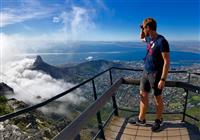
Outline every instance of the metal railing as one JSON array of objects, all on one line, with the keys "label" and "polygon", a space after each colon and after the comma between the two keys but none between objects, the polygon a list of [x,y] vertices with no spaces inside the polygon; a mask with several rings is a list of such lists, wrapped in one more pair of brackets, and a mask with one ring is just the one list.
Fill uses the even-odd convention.
[{"label": "metal railing", "polygon": [[[128,84],[139,85],[139,80],[130,79],[122,78],[118,79],[113,85],[113,81],[112,70],[124,70],[140,72],[143,70],[139,69],[125,68],[112,67],[108,69],[83,82],[66,91],[55,96],[41,103],[34,105],[6,115],[0,116],[0,122],[13,118],[24,113],[26,113],[37,109],[44,106],[53,101],[61,97],[62,97],[78,88],[83,85],[87,83],[92,81],[93,93],[95,101],[95,102],[88,107],[85,111],[66,127],[60,134],[55,137],[55,139],[74,139],[79,133],[82,127],[87,121],[90,117],[96,114],[97,116],[98,126],[99,130],[94,138],[100,137],[105,140],[104,132],[103,130],[113,115],[118,115],[118,109],[123,110],[130,111],[132,110],[127,110],[122,108],[118,108],[115,97],[115,93],[122,83],[123,84]],[[188,91],[192,91],[195,92],[200,93],[200,87],[189,84],[188,83],[171,81],[167,81],[165,86],[172,87],[177,87],[185,89],[186,95],[184,107],[184,108],[183,112],[177,112],[183,114],[183,121],[185,120],[185,116],[189,117],[197,121],[199,121],[200,120],[186,113],[187,105]],[[111,87],[101,96],[97,99],[96,89],[94,79],[103,74],[107,72],[109,72],[110,83]],[[104,124],[102,122],[100,111],[99,111],[103,106],[109,98],[112,98],[113,105],[113,109]],[[170,71],[170,73],[184,73],[188,74],[188,81],[190,81],[190,78],[191,74],[200,75],[200,73],[190,73],[186,71]],[[69,135],[66,134],[71,134]]]},{"label": "metal railing", "polygon": [[[121,78],[115,82],[108,91],[107,91],[89,107],[75,120],[68,126],[56,137],[55,136],[55,140],[59,140],[70,139],[68,140],[75,138],[78,133],[80,132],[81,126],[83,126],[86,122],[86,121],[90,119],[89,116],[91,117],[93,115],[102,108],[109,99],[109,98],[113,97],[118,88],[123,84],[128,84],[139,85],[139,80],[129,79],[123,78]],[[177,87],[182,88],[186,90],[195,92],[200,93],[200,87],[191,85],[186,83],[181,82],[167,81],[166,84],[167,87]],[[163,114],[183,114],[183,120],[181,121],[184,121],[185,117],[186,116],[191,118],[196,121],[200,121],[200,120],[188,114],[186,114],[186,106],[184,106],[185,108],[183,112],[167,112]],[[113,108],[113,110],[106,121],[103,125],[103,129],[106,126],[112,116],[114,115],[118,116],[118,114],[114,114],[115,111],[119,109],[120,110],[134,112],[134,111],[121,108]],[[101,128],[93,139],[95,139],[99,136],[101,136],[102,139],[105,139],[105,136],[101,134],[104,134],[104,130]],[[149,113],[155,113],[153,112],[146,112]],[[92,108],[95,108],[95,110],[92,110]],[[66,135],[69,134],[71,135]]]}]

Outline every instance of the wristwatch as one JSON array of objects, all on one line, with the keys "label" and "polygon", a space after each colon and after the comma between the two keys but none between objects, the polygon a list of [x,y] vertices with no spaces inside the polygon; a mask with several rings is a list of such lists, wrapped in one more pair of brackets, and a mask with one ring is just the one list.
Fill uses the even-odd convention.
[{"label": "wristwatch", "polygon": [[163,78],[159,79],[162,81],[167,81]]}]

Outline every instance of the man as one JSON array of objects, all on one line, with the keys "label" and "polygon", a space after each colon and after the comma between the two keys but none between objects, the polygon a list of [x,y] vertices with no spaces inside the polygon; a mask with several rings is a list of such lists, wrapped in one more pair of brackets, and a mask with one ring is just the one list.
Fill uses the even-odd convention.
[{"label": "man", "polygon": [[[152,131],[158,131],[163,121],[162,115],[163,111],[163,106],[162,91],[165,85],[165,81],[166,81],[170,63],[169,52],[169,46],[167,41],[163,36],[158,34],[156,31],[157,25],[156,21],[152,18],[148,18],[143,21],[143,23],[141,26],[141,35],[140,33],[141,40],[147,43],[147,51],[146,55],[144,59],[144,68],[142,76],[140,83],[140,98],[141,96],[140,105],[140,110],[139,115],[136,121],[136,124],[141,125],[145,125],[146,121],[145,118],[145,114],[147,110],[148,106],[148,93],[152,90],[154,96],[156,108],[156,117],[155,122],[152,126]],[[131,119],[129,122],[131,123]]]}]

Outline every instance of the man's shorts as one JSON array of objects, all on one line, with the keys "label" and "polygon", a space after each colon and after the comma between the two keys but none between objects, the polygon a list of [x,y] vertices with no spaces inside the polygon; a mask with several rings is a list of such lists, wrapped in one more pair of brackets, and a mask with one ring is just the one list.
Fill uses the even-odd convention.
[{"label": "man's shorts", "polygon": [[158,84],[160,80],[161,76],[161,72],[157,72],[149,73],[144,70],[142,76],[140,80],[140,91],[149,92],[152,90],[152,91],[156,97],[157,96],[158,96],[162,94],[162,90],[158,88]]}]

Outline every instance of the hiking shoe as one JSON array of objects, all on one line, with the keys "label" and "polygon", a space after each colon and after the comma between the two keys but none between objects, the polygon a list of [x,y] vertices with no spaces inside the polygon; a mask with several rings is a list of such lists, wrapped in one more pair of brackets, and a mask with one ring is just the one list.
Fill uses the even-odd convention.
[{"label": "hiking shoe", "polygon": [[161,119],[156,119],[152,127],[151,126],[151,130],[154,132],[157,132],[161,130],[162,129],[160,129],[163,123],[163,119],[159,120]]},{"label": "hiking shoe", "polygon": [[146,120],[145,119],[143,120],[139,120],[138,116],[137,118],[131,118],[127,121],[131,124],[135,124],[143,126],[146,125]]},{"label": "hiking shoe", "polygon": [[139,120],[141,119],[137,118],[136,124],[141,126],[145,126],[146,124],[146,120],[145,119],[143,120]]}]

